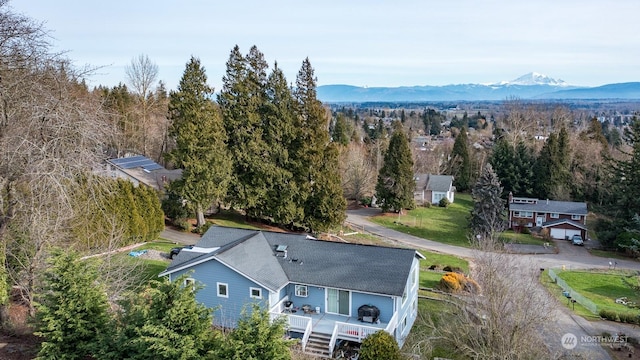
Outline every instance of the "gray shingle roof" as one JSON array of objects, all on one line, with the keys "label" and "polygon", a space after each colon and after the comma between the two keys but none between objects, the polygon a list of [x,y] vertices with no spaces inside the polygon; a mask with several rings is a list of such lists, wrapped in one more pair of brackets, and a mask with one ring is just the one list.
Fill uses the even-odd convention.
[{"label": "gray shingle roof", "polygon": [[587,204],[583,202],[554,201],[552,200],[538,200],[538,204],[518,203],[509,203],[509,210],[518,211],[528,211],[546,213],[573,214],[578,215],[588,215]]},{"label": "gray shingle roof", "polygon": [[448,175],[430,175],[425,189],[430,190],[437,192],[448,192],[451,188],[453,180],[453,177]]},{"label": "gray shingle roof", "polygon": [[[180,268],[191,266],[198,262],[216,259],[240,272],[263,285],[275,290],[290,282],[384,294],[402,296],[406,282],[410,272],[412,261],[417,254],[415,250],[332,242],[309,239],[303,234],[295,234],[239,229],[214,226],[208,230],[195,247],[223,247],[211,253],[193,257],[180,253],[163,274],[170,273]],[[287,258],[275,257],[275,248],[279,245],[287,245]]]}]

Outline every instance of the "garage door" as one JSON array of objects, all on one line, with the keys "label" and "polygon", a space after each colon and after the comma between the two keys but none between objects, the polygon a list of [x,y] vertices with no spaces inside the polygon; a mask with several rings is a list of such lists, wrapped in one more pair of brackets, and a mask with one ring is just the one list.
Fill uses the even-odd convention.
[{"label": "garage door", "polygon": [[566,239],[567,237],[570,239],[575,235],[580,235],[582,231],[578,230],[570,229],[566,229],[552,228],[550,231],[550,236],[555,239]]}]

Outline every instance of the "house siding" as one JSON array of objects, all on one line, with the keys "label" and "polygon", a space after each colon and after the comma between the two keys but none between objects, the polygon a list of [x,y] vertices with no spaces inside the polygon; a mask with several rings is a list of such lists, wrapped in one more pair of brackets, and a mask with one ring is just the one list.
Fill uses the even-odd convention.
[{"label": "house siding", "polygon": [[[185,273],[192,272],[189,276],[198,280],[200,284],[204,286],[196,295],[196,300],[208,307],[214,309],[213,316],[213,324],[218,326],[229,327],[235,327],[237,322],[240,317],[243,307],[252,303],[258,303],[265,308],[268,304],[269,290],[259,285],[234,271],[218,261],[212,260],[196,265],[189,269],[178,271],[170,276],[173,280]],[[224,298],[217,295],[217,283],[227,283],[228,297]],[[262,289],[262,300],[256,299],[250,297],[250,288],[257,288]]]},{"label": "house siding", "polygon": [[407,298],[403,304],[402,298],[397,298],[398,318],[398,324],[395,333],[395,338],[401,348],[417,317],[417,305],[419,281],[419,260],[414,258],[412,265],[410,275],[407,280],[406,286],[407,292]]},{"label": "house siding", "polygon": [[[319,306],[321,312],[325,312],[324,305],[325,307],[325,288],[303,284],[291,283],[285,287],[286,291],[286,295],[288,295],[290,300],[294,302],[294,307],[299,308],[304,305],[310,305],[314,309]],[[306,285],[307,289],[308,297],[300,297],[295,295],[295,285]]]},{"label": "house siding", "polygon": [[358,317],[358,308],[363,305],[372,305],[377,307],[380,311],[380,316],[379,318],[381,322],[389,322],[393,315],[395,297],[355,292],[352,293],[352,307],[351,311],[353,319]]}]

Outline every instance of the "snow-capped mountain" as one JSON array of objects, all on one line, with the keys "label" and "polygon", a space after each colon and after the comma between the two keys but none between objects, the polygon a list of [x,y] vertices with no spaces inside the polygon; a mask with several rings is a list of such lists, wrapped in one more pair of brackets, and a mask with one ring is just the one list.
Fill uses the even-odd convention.
[{"label": "snow-capped mountain", "polygon": [[441,101],[498,101],[513,97],[524,99],[635,99],[640,99],[640,82],[635,82],[603,85],[598,87],[582,87],[570,85],[562,80],[554,79],[538,73],[532,72],[513,80],[492,84],[463,84],[440,86],[378,87],[361,87],[346,85],[327,85],[319,86],[317,93],[319,99],[324,102],[418,102]]},{"label": "snow-capped mountain", "polygon": [[539,85],[543,85],[564,87],[571,86],[564,81],[560,79],[555,79],[540,73],[535,72],[531,72],[510,81],[503,81],[496,85],[522,85],[526,86]]}]

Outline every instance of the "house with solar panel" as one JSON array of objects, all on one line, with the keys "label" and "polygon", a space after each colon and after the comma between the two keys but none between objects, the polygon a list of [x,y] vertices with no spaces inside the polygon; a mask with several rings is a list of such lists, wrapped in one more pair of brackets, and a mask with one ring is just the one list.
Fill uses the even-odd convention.
[{"label": "house with solar panel", "polygon": [[214,310],[214,325],[233,328],[247,304],[256,303],[268,310],[272,318],[285,318],[289,334],[300,339],[304,351],[326,357],[331,356],[336,345],[345,341],[361,342],[369,334],[383,330],[394,336],[400,346],[402,346],[417,316],[418,306],[419,261],[423,256],[415,250],[317,240],[304,234],[285,233],[212,226],[194,246],[183,248],[164,272],[160,274],[174,280],[183,275],[187,276],[186,283],[197,282],[205,287],[196,294],[197,300]]},{"label": "house with solar panel", "polygon": [[182,173],[182,169],[168,170],[145,156],[138,155],[107,160],[107,174],[113,178],[121,178],[132,182],[136,186],[142,185],[151,187],[157,190],[163,190],[167,183],[180,178]]},{"label": "house with solar panel", "polygon": [[454,203],[455,189],[453,185],[454,176],[446,175],[422,174],[415,174],[414,178],[416,186],[414,193],[414,200],[417,205],[423,205],[428,204],[438,205],[442,198],[446,198],[450,203]]}]

